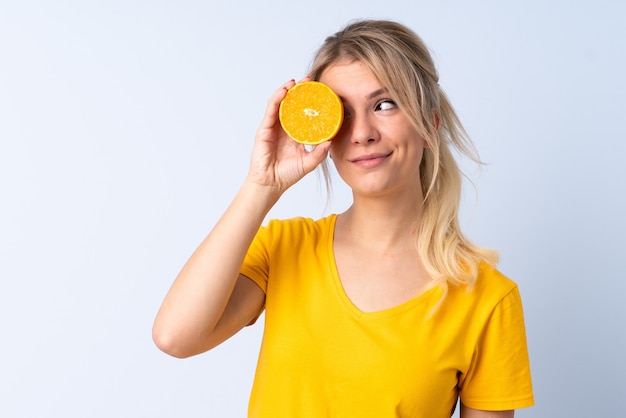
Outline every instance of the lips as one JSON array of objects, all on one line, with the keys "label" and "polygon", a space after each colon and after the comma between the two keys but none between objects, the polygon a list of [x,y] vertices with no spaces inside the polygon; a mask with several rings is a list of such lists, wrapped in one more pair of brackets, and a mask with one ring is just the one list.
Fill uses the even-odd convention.
[{"label": "lips", "polygon": [[371,161],[380,160],[387,158],[392,153],[390,152],[388,153],[373,153],[360,156],[356,157],[352,159],[349,159],[350,162],[355,163]]}]

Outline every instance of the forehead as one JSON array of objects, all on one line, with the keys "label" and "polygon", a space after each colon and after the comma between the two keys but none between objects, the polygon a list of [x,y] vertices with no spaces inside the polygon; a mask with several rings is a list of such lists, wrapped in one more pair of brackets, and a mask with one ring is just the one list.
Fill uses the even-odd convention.
[{"label": "forehead", "polygon": [[381,89],[383,85],[367,65],[360,61],[340,61],[331,65],[324,70],[318,80],[327,84],[341,96],[364,93],[369,94],[373,90]]}]

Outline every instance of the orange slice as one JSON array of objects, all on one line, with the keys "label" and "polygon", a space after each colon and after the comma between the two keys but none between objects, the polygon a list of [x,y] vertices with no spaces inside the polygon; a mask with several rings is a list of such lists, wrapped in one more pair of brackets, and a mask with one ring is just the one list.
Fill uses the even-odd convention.
[{"label": "orange slice", "polygon": [[342,102],[335,92],[327,85],[316,81],[305,81],[296,84],[289,90],[280,104],[279,113],[279,120],[286,133],[296,142],[308,145],[315,145],[331,139],[337,134],[343,122],[344,111]]}]

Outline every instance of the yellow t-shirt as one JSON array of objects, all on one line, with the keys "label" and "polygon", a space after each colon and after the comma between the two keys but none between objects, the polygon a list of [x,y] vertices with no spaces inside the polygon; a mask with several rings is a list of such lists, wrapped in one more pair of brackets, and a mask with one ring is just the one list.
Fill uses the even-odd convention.
[{"label": "yellow t-shirt", "polygon": [[435,287],[398,306],[378,312],[362,312],[349,300],[342,287],[335,263],[332,244],[336,215],[317,220],[300,218],[271,222],[260,230],[252,244],[240,272],[258,284],[266,294],[265,329],[249,406],[249,417],[274,418],[278,417],[317,418],[325,417],[372,418],[409,417],[437,418],[450,417],[458,397],[470,408],[489,410],[507,410],[533,405],[533,398],[521,301],[516,284],[490,266],[482,266],[477,282],[471,290],[451,286],[442,304],[433,312],[442,295],[441,287]]}]

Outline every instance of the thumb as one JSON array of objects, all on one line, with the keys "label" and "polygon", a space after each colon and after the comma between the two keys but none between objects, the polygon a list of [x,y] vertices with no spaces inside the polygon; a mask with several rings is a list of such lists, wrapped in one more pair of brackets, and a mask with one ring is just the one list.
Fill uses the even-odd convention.
[{"label": "thumb", "polygon": [[330,140],[325,142],[317,145],[309,152],[308,152],[304,158],[304,167],[307,172],[311,171],[321,163],[327,156],[331,146]]}]

